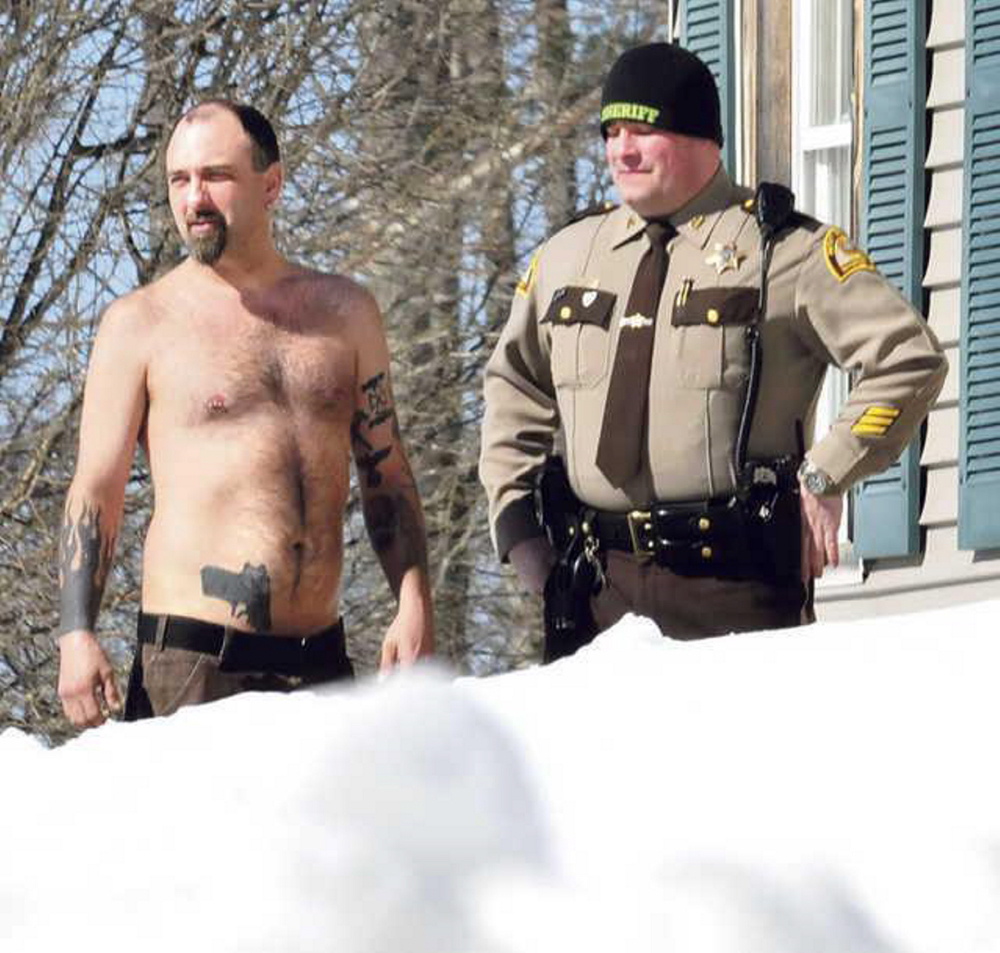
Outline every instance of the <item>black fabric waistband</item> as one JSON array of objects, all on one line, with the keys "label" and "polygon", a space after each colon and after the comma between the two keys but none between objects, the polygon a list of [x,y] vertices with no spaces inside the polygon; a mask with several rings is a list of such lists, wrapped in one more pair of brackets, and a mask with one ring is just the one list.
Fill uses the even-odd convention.
[{"label": "black fabric waistband", "polygon": [[181,616],[140,613],[138,623],[138,643],[190,650],[218,658],[220,670],[234,672],[260,672],[302,677],[324,672],[338,666],[349,665],[346,654],[343,621],[339,620],[327,629],[304,637],[246,632],[218,624]]}]

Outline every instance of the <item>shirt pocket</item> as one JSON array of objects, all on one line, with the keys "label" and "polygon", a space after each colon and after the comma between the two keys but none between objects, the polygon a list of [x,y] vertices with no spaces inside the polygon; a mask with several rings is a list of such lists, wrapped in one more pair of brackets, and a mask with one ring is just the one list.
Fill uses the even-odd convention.
[{"label": "shirt pocket", "polygon": [[540,323],[551,325],[551,359],[553,382],[557,387],[590,387],[603,379],[607,372],[609,357],[609,327],[617,296],[610,292],[580,286],[568,286],[557,289]]},{"label": "shirt pocket", "polygon": [[756,318],[758,293],[756,288],[737,287],[733,288],[712,288],[678,293],[673,305],[671,320],[673,343],[672,351],[678,368],[677,378],[682,387],[694,389],[717,389],[723,386],[724,378],[744,380],[749,364],[746,330]]}]

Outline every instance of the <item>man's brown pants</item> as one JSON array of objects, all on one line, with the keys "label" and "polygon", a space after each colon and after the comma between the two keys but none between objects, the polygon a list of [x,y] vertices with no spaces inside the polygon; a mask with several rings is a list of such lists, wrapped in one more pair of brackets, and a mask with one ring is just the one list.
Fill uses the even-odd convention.
[{"label": "man's brown pants", "polygon": [[[139,614],[140,637],[129,680],[123,718],[128,721],[170,714],[182,707],[217,700],[247,691],[289,692],[298,688],[338,679],[353,678],[353,668],[346,652],[343,628],[340,623],[321,633],[309,637],[309,656],[295,673],[261,670],[249,670],[239,665],[231,666],[223,652],[215,654],[170,645],[170,620],[176,620],[184,624],[186,633],[199,635],[199,622],[167,616],[166,637],[161,644],[149,641],[149,633],[164,617]],[[223,627],[201,622],[204,633],[210,638]],[[251,633],[238,633],[236,640],[253,640],[261,637]],[[288,637],[279,637],[289,639],[289,648],[307,641]],[[242,642],[254,648],[254,642]]]}]

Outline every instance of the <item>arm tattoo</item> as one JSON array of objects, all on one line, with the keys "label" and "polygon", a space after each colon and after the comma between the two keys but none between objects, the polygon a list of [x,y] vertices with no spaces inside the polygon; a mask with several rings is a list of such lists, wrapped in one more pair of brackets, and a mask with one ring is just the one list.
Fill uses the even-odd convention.
[{"label": "arm tattoo", "polygon": [[[391,559],[395,554],[399,564],[391,567],[400,577],[412,566],[417,566],[427,573],[427,558],[424,537],[416,512],[408,500],[401,494],[392,495],[380,494],[368,500],[364,507],[363,514],[373,547],[381,560]],[[392,584],[398,590],[398,581]]]},{"label": "arm tattoo", "polygon": [[255,566],[245,562],[242,571],[235,573],[216,566],[203,566],[201,570],[202,593],[208,597],[221,599],[229,603],[232,617],[245,619],[255,631],[264,632],[271,628],[270,603],[270,579],[265,564]]},{"label": "arm tattoo", "polygon": [[385,372],[381,372],[362,384],[362,390],[366,395],[368,403],[368,413],[371,418],[370,427],[377,426],[392,417],[394,412],[389,394],[388,383]]},{"label": "arm tattoo", "polygon": [[100,524],[101,509],[85,501],[77,520],[71,517],[68,503],[61,530],[59,543],[60,635],[78,629],[93,630],[110,566],[114,543],[113,536],[105,537]]},{"label": "arm tattoo", "polygon": [[356,411],[352,419],[350,431],[352,444],[359,473],[363,472],[368,488],[378,487],[383,480],[378,468],[391,452],[392,446],[376,448],[369,438],[375,428],[388,421],[393,421],[393,437],[398,436],[395,413],[390,396],[386,372],[380,372],[363,383],[360,387],[366,399],[366,407]]},{"label": "arm tattoo", "polygon": [[378,468],[381,463],[391,452],[391,447],[387,447],[376,450],[373,446],[362,434],[362,426],[367,425],[370,430],[369,418],[365,412],[360,410],[355,412],[351,425],[351,439],[354,450],[356,464],[360,475],[364,474],[368,488],[380,486],[382,478]]}]

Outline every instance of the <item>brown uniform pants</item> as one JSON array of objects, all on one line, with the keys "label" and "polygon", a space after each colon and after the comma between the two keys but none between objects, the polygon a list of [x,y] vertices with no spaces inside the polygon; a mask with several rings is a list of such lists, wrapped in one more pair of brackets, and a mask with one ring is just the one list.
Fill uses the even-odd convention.
[{"label": "brown uniform pants", "polygon": [[[221,626],[170,616],[164,617],[140,613],[139,623],[140,637],[129,680],[123,718],[128,721],[170,714],[181,707],[217,700],[247,691],[289,692],[301,687],[344,678],[353,678],[353,668],[346,652],[343,627],[341,622],[304,640],[292,637],[259,636],[255,634],[235,634],[234,664],[228,663],[224,652],[214,654],[170,645],[172,622],[189,636],[211,638],[223,630]],[[287,638],[289,648],[309,645],[301,660],[283,657],[282,662],[292,662],[295,673],[261,670],[240,664],[240,645],[258,648],[251,640]],[[150,643],[150,634],[159,624],[163,629],[163,644]]]},{"label": "brown uniform pants", "polygon": [[608,628],[629,611],[652,618],[668,637],[687,640],[740,632],[791,627],[814,621],[811,594],[801,582],[777,583],[758,580],[679,575],[651,561],[624,552],[612,551],[607,554],[605,587],[590,601],[597,631]]},{"label": "brown uniform pants", "polygon": [[741,632],[792,627],[813,622],[812,587],[798,582],[779,583],[760,580],[681,575],[651,560],[613,549],[606,554],[605,582],[599,593],[590,599],[590,620],[579,620],[575,632],[562,635],[550,628],[547,620],[545,660],[550,661],[568,655],[631,612],[654,619],[665,636],[682,640],[690,640]]}]

